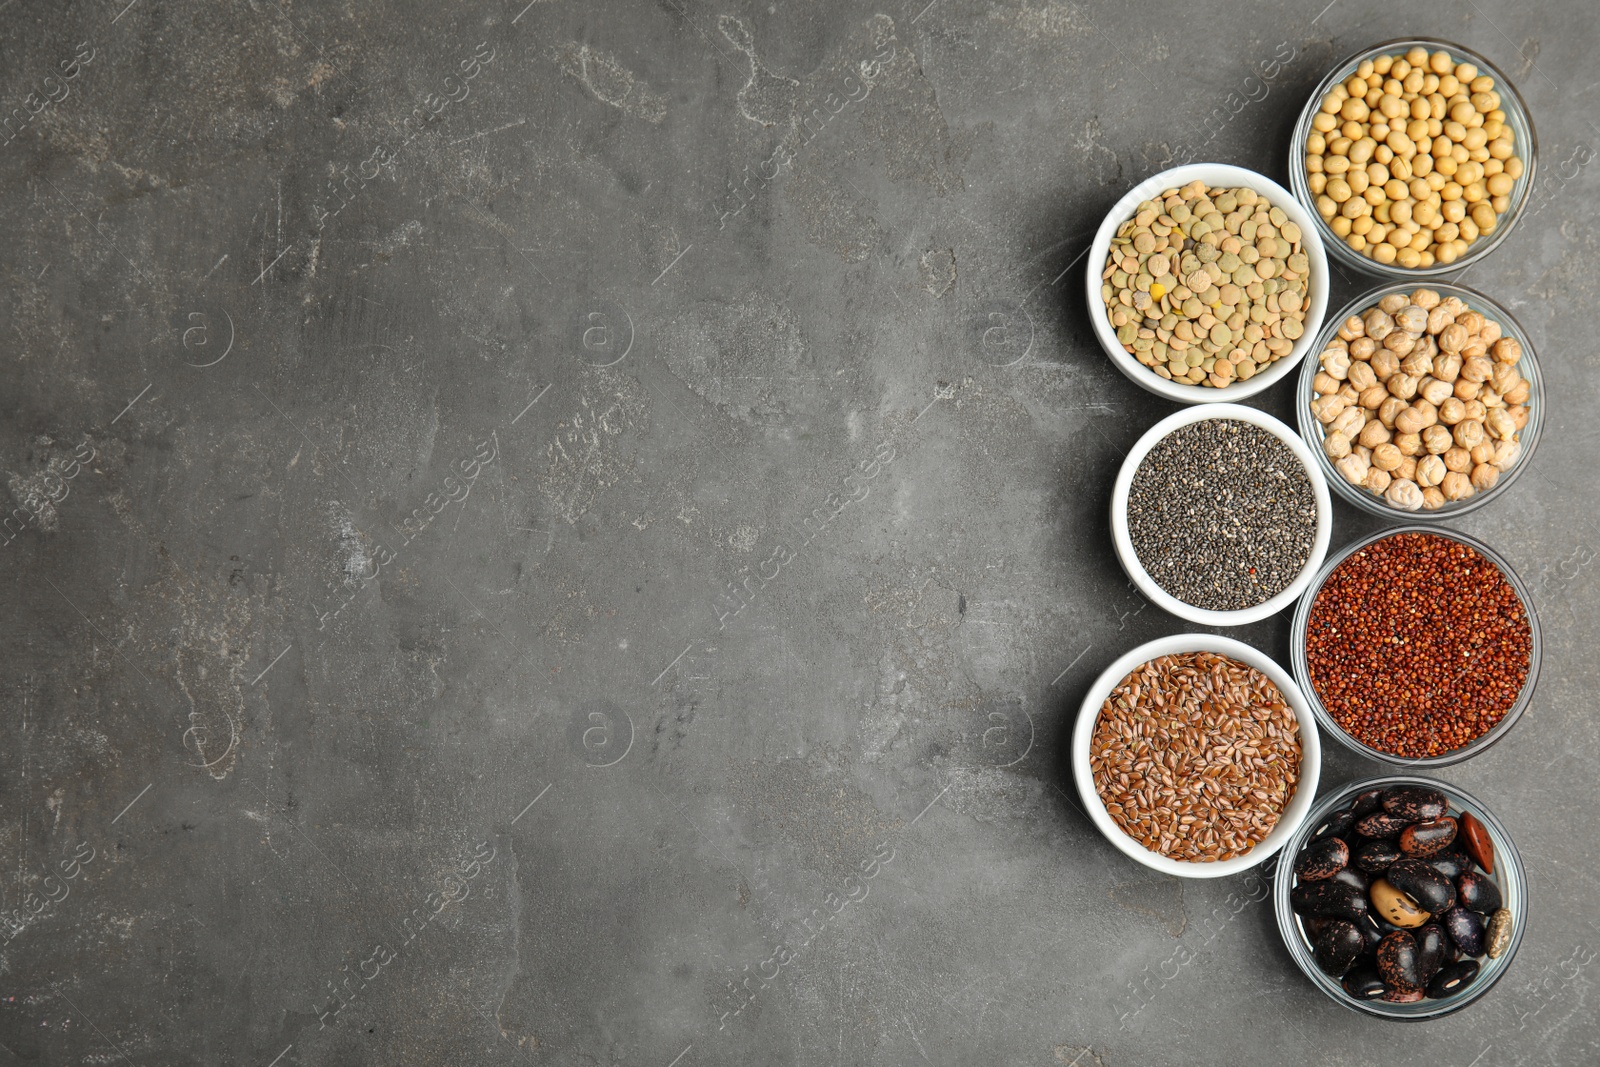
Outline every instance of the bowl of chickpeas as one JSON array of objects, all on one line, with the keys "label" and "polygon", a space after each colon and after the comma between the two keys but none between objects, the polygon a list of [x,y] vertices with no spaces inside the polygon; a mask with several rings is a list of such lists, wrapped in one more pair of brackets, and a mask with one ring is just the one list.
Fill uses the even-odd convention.
[{"label": "bowl of chickpeas", "polygon": [[1535,177],[1537,142],[1531,117],[1511,81],[1485,58],[1461,46],[1437,40],[1403,39],[1372,46],[1337,65],[1314,91],[1300,117],[1291,144],[1290,173],[1292,191],[1315,218],[1331,258],[1368,274],[1434,277],[1462,270],[1489,254],[1506,238],[1528,202]]},{"label": "bowl of chickpeas", "polygon": [[1296,398],[1300,431],[1336,495],[1370,514],[1392,519],[1441,520],[1473,511],[1502,495],[1529,464],[1540,435],[1544,411],[1543,377],[1529,336],[1507,310],[1479,291],[1449,283],[1392,282],[1361,295],[1328,320],[1301,369]]}]

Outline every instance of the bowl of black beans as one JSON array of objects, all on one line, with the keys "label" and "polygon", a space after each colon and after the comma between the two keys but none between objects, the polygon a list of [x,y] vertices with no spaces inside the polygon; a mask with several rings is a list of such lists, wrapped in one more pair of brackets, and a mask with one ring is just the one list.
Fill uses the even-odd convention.
[{"label": "bowl of black beans", "polygon": [[1504,826],[1477,799],[1436,779],[1401,775],[1359,780],[1320,800],[1284,849],[1275,877],[1274,906],[1280,932],[1292,957],[1309,979],[1330,998],[1360,1014],[1415,1021],[1457,1012],[1486,993],[1509,969],[1525,927],[1528,889],[1522,862]]}]

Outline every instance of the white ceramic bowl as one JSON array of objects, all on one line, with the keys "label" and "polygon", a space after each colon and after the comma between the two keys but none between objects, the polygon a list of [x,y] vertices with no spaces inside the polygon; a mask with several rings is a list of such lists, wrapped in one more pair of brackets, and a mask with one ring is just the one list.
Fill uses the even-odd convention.
[{"label": "white ceramic bowl", "polygon": [[[1289,191],[1263,175],[1240,167],[1225,164],[1195,163],[1173,168],[1155,175],[1133,187],[1111,208],[1096,234],[1087,256],[1086,281],[1089,315],[1096,336],[1115,365],[1136,384],[1153,393],[1185,404],[1230,402],[1256,395],[1287,376],[1313,346],[1326,314],[1329,292],[1329,267],[1325,247],[1318,228],[1318,219],[1301,205]],[[1309,298],[1303,333],[1288,354],[1248,380],[1220,388],[1176,383],[1161,377],[1124,350],[1106,316],[1101,291],[1101,276],[1117,227],[1135,214],[1138,204],[1170,188],[1180,188],[1198,178],[1210,187],[1249,187],[1285,212],[1301,230],[1303,247],[1309,261]]]},{"label": "white ceramic bowl", "polygon": [[[1232,875],[1259,865],[1280,849],[1303,823],[1314,801],[1320,777],[1321,748],[1316,720],[1290,674],[1265,654],[1235,639],[1205,634],[1181,634],[1151,641],[1126,653],[1110,665],[1091,686],[1081,708],[1073,736],[1071,759],[1080,797],[1091,820],[1115,847],[1143,865],[1162,873],[1191,878],[1213,878]],[[1300,777],[1294,794],[1273,830],[1249,853],[1225,861],[1194,862],[1174,860],[1149,850],[1120,829],[1111,819],[1095,787],[1089,761],[1092,735],[1102,705],[1114,688],[1137,667],[1160,656],[1200,651],[1213,652],[1243,662],[1267,676],[1279,689],[1298,720],[1302,755]]]},{"label": "white ceramic bowl", "polygon": [[[1328,481],[1317,460],[1298,434],[1281,421],[1254,408],[1233,404],[1186,408],[1160,421],[1148,430],[1129,451],[1114,484],[1111,507],[1111,526],[1115,551],[1127,574],[1146,599],[1166,611],[1188,621],[1207,626],[1235,626],[1260,621],[1293,604],[1310,583],[1327,556],[1332,530],[1332,511]],[[1209,419],[1237,420],[1261,427],[1283,441],[1296,455],[1311,483],[1317,505],[1317,526],[1312,550],[1302,570],[1287,587],[1267,601],[1253,607],[1231,611],[1205,609],[1185,603],[1163,590],[1139,561],[1130,539],[1127,510],[1131,483],[1140,464],[1155,444],[1178,428]]]}]

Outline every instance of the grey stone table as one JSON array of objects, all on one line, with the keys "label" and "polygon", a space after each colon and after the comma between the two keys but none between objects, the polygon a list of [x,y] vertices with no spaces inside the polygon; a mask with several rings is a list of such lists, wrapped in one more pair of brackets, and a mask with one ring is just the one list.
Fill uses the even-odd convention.
[{"label": "grey stone table", "polygon": [[[0,1062],[30,1064],[1079,1064],[1578,1064],[1596,1061],[1595,610],[1597,199],[1600,29],[1584,1],[1142,5],[1041,0],[917,0],[901,6],[692,0],[289,3],[272,0],[0,1],[0,332],[0,461],[5,483],[0,909],[10,917],[0,949]],[[1124,188],[1180,158],[1237,162],[1285,179],[1290,126],[1327,66],[1360,46],[1413,32],[1462,41],[1505,67],[1537,116],[1542,170],[1536,210],[1469,280],[1505,301],[1535,337],[1550,382],[1550,418],[1533,473],[1461,527],[1503,550],[1536,590],[1547,651],[1536,707],[1497,749],[1444,775],[1485,799],[1513,831],[1529,867],[1535,909],[1514,972],[1468,1013],[1412,1028],[1366,1021],[1326,1000],[1294,968],[1250,878],[1184,883],[1152,875],[1114,852],[1076,807],[1064,746],[1088,680],[1132,644],[1185,628],[1132,594],[1108,546],[1108,490],[1124,449],[1170,408],[1120,377],[1091,338],[1080,278],[1089,234]],[[1289,626],[1282,615],[1238,635],[1282,658]],[[1330,749],[1325,788],[1377,769]],[[1341,505],[1335,546],[1377,527]],[[1258,404],[1289,418],[1287,385]]]}]

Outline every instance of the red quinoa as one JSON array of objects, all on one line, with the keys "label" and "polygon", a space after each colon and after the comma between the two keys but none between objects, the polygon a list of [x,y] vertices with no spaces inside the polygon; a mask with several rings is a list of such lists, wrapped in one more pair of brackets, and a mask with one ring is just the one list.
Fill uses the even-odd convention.
[{"label": "red quinoa", "polygon": [[1430,758],[1461,747],[1493,728],[1513,706],[1529,674],[1532,629],[1519,596],[1494,563],[1467,545],[1442,536],[1404,532],[1382,539],[1352,554],[1335,568],[1316,596],[1308,620],[1306,647],[1310,676],[1317,696],[1335,721],[1355,739],[1379,751],[1407,758]]}]

